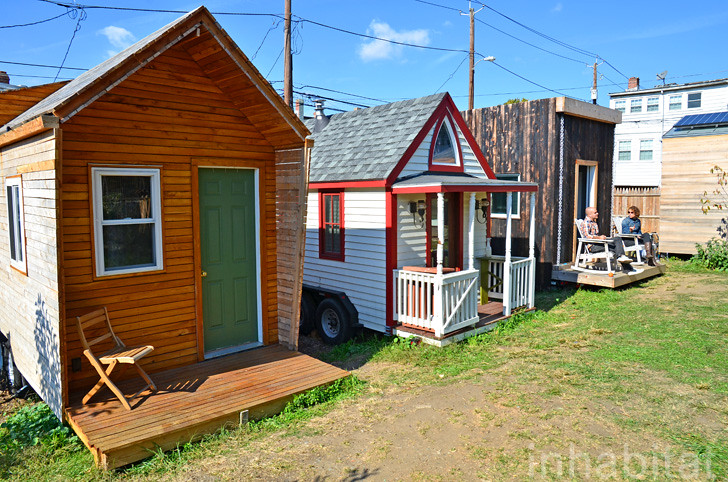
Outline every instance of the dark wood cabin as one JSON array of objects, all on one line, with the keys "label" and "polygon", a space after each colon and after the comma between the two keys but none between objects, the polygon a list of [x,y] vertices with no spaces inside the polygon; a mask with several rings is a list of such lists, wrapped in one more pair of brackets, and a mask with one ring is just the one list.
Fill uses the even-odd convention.
[{"label": "dark wood cabin", "polygon": [[[584,218],[584,208],[594,205],[600,213],[600,228],[603,233],[609,233],[612,201],[612,169],[615,125],[621,121],[621,115],[618,111],[568,98],[562,97],[536,100],[465,111],[463,115],[497,177],[503,179],[538,183],[541,195],[536,198],[536,228],[537,288],[550,284],[552,265],[571,262],[575,251],[574,217]],[[517,217],[513,219],[513,252],[515,256],[528,256],[528,224],[529,200],[524,196],[519,200]],[[499,202],[494,198],[491,207],[493,247],[497,250],[504,243],[506,222],[498,212]]]},{"label": "dark wood cabin", "polygon": [[[68,83],[1,93],[0,175],[20,196],[11,200],[22,208],[9,219],[8,197],[0,195],[0,260],[7,268],[0,271],[0,330],[9,338],[18,370],[57,414],[69,421],[103,467],[113,467],[146,457],[154,447],[170,447],[220,427],[229,417],[242,420],[242,412],[268,403],[279,408],[286,397],[343,375],[318,366],[302,370],[300,354],[288,350],[297,348],[308,152],[307,129],[204,7],[199,7]],[[82,353],[75,317],[106,306],[116,333],[127,344],[152,344],[155,350],[143,360],[143,367],[167,389],[139,401],[128,414],[113,398],[101,396],[82,406],[79,400],[99,378]],[[288,349],[262,352],[253,348],[279,344]]]}]

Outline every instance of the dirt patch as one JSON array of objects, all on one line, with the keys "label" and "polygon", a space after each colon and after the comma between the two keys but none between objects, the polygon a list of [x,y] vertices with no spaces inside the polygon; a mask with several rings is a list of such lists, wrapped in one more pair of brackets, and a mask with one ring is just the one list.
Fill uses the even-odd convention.
[{"label": "dirt patch", "polygon": [[22,406],[34,403],[36,401],[15,397],[8,391],[0,390],[0,424],[4,422],[7,418],[9,416],[19,410]]}]

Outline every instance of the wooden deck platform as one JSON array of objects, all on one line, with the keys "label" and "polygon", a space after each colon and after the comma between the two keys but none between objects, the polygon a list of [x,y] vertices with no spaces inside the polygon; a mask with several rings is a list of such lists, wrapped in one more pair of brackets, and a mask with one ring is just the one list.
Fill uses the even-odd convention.
[{"label": "wooden deck platform", "polygon": [[[236,426],[249,418],[258,419],[277,413],[297,394],[348,376],[347,372],[303,354],[289,350],[279,345],[273,345],[209,360],[193,365],[150,375],[158,387],[157,393],[145,392],[132,402],[132,411],[125,410],[107,388],[102,389],[85,407],[79,400],[73,400],[66,412],[66,419],[93,454],[97,465],[105,469],[113,469],[148,457],[160,449],[167,450],[218,430],[224,426]],[[134,393],[144,383],[140,379],[118,384],[125,393]]]},{"label": "wooden deck platform", "polygon": [[440,337],[436,337],[433,332],[410,326],[397,325],[393,330],[393,334],[401,337],[417,336],[425,343],[431,344],[437,346],[444,346],[454,342],[460,341],[468,337],[481,333],[492,330],[499,321],[509,318],[503,315],[503,303],[496,301],[492,301],[478,306],[479,321],[474,325],[469,327],[465,327]]},{"label": "wooden deck platform", "polygon": [[630,274],[623,272],[616,272],[612,277],[605,271],[595,271],[575,270],[571,268],[571,263],[558,265],[553,266],[551,279],[557,281],[562,281],[581,284],[611,288],[617,288],[644,279],[660,275],[666,273],[666,265],[657,263],[657,266],[640,266],[644,270],[640,273]]}]

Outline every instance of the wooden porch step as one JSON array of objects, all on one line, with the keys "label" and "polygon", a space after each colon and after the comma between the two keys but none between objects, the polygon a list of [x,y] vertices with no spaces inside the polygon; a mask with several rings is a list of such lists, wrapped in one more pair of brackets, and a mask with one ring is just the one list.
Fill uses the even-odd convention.
[{"label": "wooden porch step", "polygon": [[[348,376],[347,372],[300,353],[291,351],[279,345],[273,345],[151,375],[159,390],[155,393],[146,390],[132,405],[132,411],[127,411],[105,388],[87,405],[82,405],[79,400],[73,401],[66,411],[66,419],[94,455],[97,465],[110,469],[146,458],[159,448],[166,450],[216,431],[226,425],[238,425],[241,412],[247,410],[251,420],[278,413],[297,394]],[[138,380],[119,384],[124,393],[133,393]]]}]

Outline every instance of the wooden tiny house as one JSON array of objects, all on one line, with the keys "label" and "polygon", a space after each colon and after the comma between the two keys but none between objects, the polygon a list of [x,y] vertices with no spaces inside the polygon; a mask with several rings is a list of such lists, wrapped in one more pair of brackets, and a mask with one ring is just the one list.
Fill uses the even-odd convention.
[{"label": "wooden tiny house", "polygon": [[[562,97],[536,100],[463,112],[464,117],[498,178],[538,182],[543,194],[537,199],[536,212],[540,214],[536,221],[537,286],[545,286],[550,283],[553,266],[572,263],[576,245],[574,218],[583,219],[585,207],[594,206],[600,213],[600,232],[611,235],[613,154],[615,124],[620,123],[621,115],[618,111],[568,98]],[[514,216],[513,228],[514,248],[516,254],[525,256],[528,225],[519,216],[530,208],[527,199],[522,199]],[[493,231],[494,247],[504,243],[506,227],[501,215],[493,215]]]},{"label": "wooden tiny house", "polygon": [[533,251],[521,258],[511,257],[509,243],[495,256],[489,249],[490,194],[501,194],[510,201],[508,193],[523,192],[534,198],[539,187],[535,183],[497,180],[448,93],[443,93],[325,117],[320,109],[310,123],[316,147],[312,151],[307,220],[304,277],[304,318],[314,318],[320,335],[333,342],[345,340],[348,322],[382,332],[419,336],[426,342],[441,345],[485,329],[487,325],[510,315],[515,307],[533,308]]},{"label": "wooden tiny house", "polygon": [[[29,383],[60,417],[64,414],[103,466],[111,467],[143,457],[148,444],[172,445],[186,434],[215,430],[215,422],[254,405],[274,404],[291,395],[342,376],[344,371],[312,368],[309,375],[295,366],[302,359],[270,351],[263,357],[237,355],[238,364],[212,363],[209,359],[254,347],[281,344],[292,350],[297,347],[303,218],[308,156],[307,130],[204,7],[199,7],[66,84],[27,89],[30,95],[43,92],[30,106],[19,101],[22,90],[0,94],[3,125],[0,140],[1,175],[7,192],[0,202],[0,238],[0,256],[6,267],[1,271],[0,330],[9,337],[17,365]],[[176,382],[194,371],[214,379],[216,366],[230,374],[246,366],[255,372],[258,360],[287,382],[267,390],[275,377],[261,377],[257,395],[244,403],[223,399],[208,415],[203,407],[191,418],[170,421],[171,432],[162,425],[131,445],[96,444],[80,413],[91,419],[115,412],[114,400],[101,398],[81,407],[77,399],[99,378],[83,359],[74,318],[105,306],[117,335],[129,344],[152,344],[155,350],[143,360],[145,371],[169,381],[167,391],[175,392]],[[154,423],[154,413],[173,409],[174,405],[157,404],[154,394],[139,404],[154,407],[146,423]],[[198,378],[196,393],[203,397],[207,385]],[[128,420],[117,426],[119,432],[132,421],[135,405]]]}]

